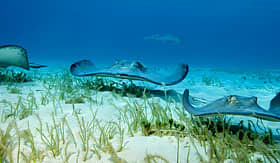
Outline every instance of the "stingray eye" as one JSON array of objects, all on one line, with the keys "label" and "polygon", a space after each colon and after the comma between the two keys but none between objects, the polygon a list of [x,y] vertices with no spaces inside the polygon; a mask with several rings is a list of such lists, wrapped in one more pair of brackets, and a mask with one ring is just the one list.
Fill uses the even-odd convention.
[{"label": "stingray eye", "polygon": [[252,102],[256,103],[257,101],[257,97],[253,97],[251,98],[251,102]]},{"label": "stingray eye", "polygon": [[237,96],[232,96],[231,99],[232,102],[238,102],[237,98],[235,97]]},{"label": "stingray eye", "polygon": [[147,69],[139,62],[137,61],[133,63],[133,67],[135,67],[141,71],[143,72]]},{"label": "stingray eye", "polygon": [[134,63],[136,67],[141,68],[143,68],[143,65],[139,62],[138,61]]},{"label": "stingray eye", "polygon": [[120,62],[119,58],[118,60],[117,58],[115,61],[115,64],[119,64]]},{"label": "stingray eye", "polygon": [[234,104],[238,103],[238,101],[236,97],[237,96],[232,96],[234,95],[230,96],[227,98],[227,102],[232,103],[230,104]]},{"label": "stingray eye", "polygon": [[230,102],[232,97],[233,96],[228,96],[226,100],[228,102]]},{"label": "stingray eye", "polygon": [[135,63],[140,66],[141,65],[142,66],[140,62],[138,61],[135,62]]}]

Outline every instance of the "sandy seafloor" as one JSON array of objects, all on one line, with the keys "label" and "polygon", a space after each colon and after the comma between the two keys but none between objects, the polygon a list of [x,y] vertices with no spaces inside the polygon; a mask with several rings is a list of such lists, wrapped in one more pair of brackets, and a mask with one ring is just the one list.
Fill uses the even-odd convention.
[{"label": "sandy seafloor", "polygon": [[[167,87],[167,89],[173,89],[182,94],[185,88],[189,89],[191,97],[196,97],[201,100],[201,103],[196,103],[197,106],[201,106],[214,100],[232,94],[246,96],[254,96],[258,97],[258,105],[268,109],[270,101],[280,89],[280,70],[247,71],[245,70],[229,70],[205,68],[191,68],[188,75],[184,81],[176,85]],[[79,137],[79,129],[77,121],[73,113],[73,109],[71,104],[66,104],[62,102],[58,105],[51,102],[46,105],[41,105],[40,102],[42,96],[46,90],[40,80],[33,80],[35,81],[14,85],[21,90],[21,94],[11,94],[7,88],[7,84],[3,83],[0,86],[0,100],[5,99],[14,104],[18,101],[18,97],[26,98],[29,93],[33,92],[39,108],[34,112],[39,115],[43,124],[43,131],[47,136],[46,123],[52,125],[52,112],[54,112],[54,107],[58,107],[57,112],[56,119],[58,122],[61,117],[65,116],[74,135],[78,144],[76,148],[67,131],[65,136],[70,142],[68,153],[72,154],[68,162],[83,162],[83,151],[78,154],[81,149],[81,145]],[[177,140],[175,136],[143,136],[139,130],[132,138],[125,129],[124,142],[124,146],[122,151],[117,153],[118,156],[128,162],[143,162],[147,154],[159,155],[165,158],[170,162],[176,162]],[[111,92],[98,92],[93,98],[98,100],[102,100],[101,104],[96,105],[92,105],[93,112],[97,110],[97,119],[101,122],[114,120],[117,122],[119,118],[119,113],[113,105],[119,106],[120,108],[125,106],[127,103],[114,97]],[[21,120],[16,120],[18,128],[21,130],[27,129],[29,123],[37,149],[43,150],[46,156],[42,162],[63,162],[64,149],[65,145],[61,145],[61,154],[54,159],[50,152],[42,141],[37,129],[41,128],[38,121],[34,114]],[[188,137],[180,139],[180,147],[179,162],[186,162],[187,153],[190,149],[190,162],[199,162],[199,158],[196,151],[192,146]],[[86,123],[93,117],[89,110],[90,106],[87,102],[83,104],[75,104],[75,108],[80,111],[79,116],[84,118]],[[107,153],[101,152],[101,157],[100,161],[94,152],[89,152],[86,162],[112,162],[111,156]],[[31,77],[36,71],[36,75],[47,76],[59,72],[60,70],[48,68],[37,70],[32,70],[27,72]],[[140,81],[133,83],[152,89],[158,89],[163,90],[163,87]],[[265,125],[275,130],[280,127],[280,122],[273,122],[263,121]],[[233,116],[233,121],[248,120],[256,121],[257,119],[240,116]],[[21,142],[21,149],[23,153],[30,153],[30,145]],[[117,149],[119,145],[119,137],[117,134],[111,141],[113,147]],[[12,118],[10,118],[5,123],[1,122],[0,128],[4,130]],[[156,97],[152,100],[154,100],[165,106],[166,101]],[[14,158],[14,162],[16,162],[17,148],[16,144],[13,150]],[[207,154],[200,147],[199,149],[202,156],[206,158]],[[142,98],[131,98],[129,100],[143,102]],[[1,104],[1,110],[8,109],[9,105]],[[98,137],[98,132],[94,133]],[[123,97],[125,100],[129,97]]]}]

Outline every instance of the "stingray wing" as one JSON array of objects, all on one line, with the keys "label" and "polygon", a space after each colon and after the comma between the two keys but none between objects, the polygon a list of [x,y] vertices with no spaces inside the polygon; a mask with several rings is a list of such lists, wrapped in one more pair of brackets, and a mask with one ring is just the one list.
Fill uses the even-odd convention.
[{"label": "stingray wing", "polygon": [[108,68],[99,69],[95,67],[93,63],[91,61],[87,60],[81,60],[71,65],[71,66],[70,70],[73,75],[78,76],[101,76],[118,78],[147,81],[155,84],[162,85],[162,82],[163,83],[168,86],[169,85],[173,85],[178,83],[182,81],[187,76],[188,70],[188,65],[184,64],[180,64],[171,72],[166,73],[158,72],[158,71],[147,68],[148,69],[144,72],[135,70],[135,69],[129,67],[125,68],[118,68],[118,66],[112,66]]}]

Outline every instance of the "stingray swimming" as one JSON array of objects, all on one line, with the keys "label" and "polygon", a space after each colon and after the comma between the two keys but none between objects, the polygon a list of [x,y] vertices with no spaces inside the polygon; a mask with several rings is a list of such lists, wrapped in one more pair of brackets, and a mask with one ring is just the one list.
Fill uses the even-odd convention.
[{"label": "stingray swimming", "polygon": [[19,46],[15,45],[7,45],[3,46],[0,46],[0,67],[4,67],[5,68],[11,66],[15,66],[20,67],[24,69],[28,70],[31,68],[36,68],[47,67],[46,65],[42,65],[34,63],[29,63],[28,58],[27,51],[23,48]]},{"label": "stingray swimming", "polygon": [[182,42],[182,40],[177,36],[170,34],[162,34],[164,35],[158,34],[152,34],[154,35],[146,36],[145,35],[144,40],[151,40],[160,41],[165,43],[166,42],[178,44],[181,44]]},{"label": "stingray swimming", "polygon": [[269,109],[267,110],[263,109],[262,107],[258,105],[257,101],[257,97],[248,97],[233,95],[218,99],[207,105],[199,108],[196,108],[191,105],[189,99],[189,91],[187,88],[184,92],[183,97],[183,105],[186,110],[192,114],[196,116],[211,116],[219,114],[223,114],[240,115],[256,117],[262,119],[272,121],[280,121],[280,93],[279,93],[271,100]]},{"label": "stingray swimming", "polygon": [[182,81],[187,76],[188,70],[188,65],[186,64],[179,64],[170,72],[160,72],[144,66],[142,63],[135,61],[118,61],[114,64],[106,68],[96,68],[94,64],[91,61],[87,60],[81,60],[71,65],[70,70],[71,74],[75,76],[99,76],[119,78],[126,79],[147,81],[158,85],[162,85],[163,83],[167,86],[176,84]]}]

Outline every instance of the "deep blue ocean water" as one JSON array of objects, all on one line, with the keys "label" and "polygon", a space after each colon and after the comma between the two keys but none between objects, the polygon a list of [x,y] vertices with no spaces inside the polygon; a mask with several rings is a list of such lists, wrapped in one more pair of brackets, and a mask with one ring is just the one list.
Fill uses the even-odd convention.
[{"label": "deep blue ocean water", "polygon": [[[0,5],[0,45],[11,44],[20,45],[27,49],[31,60],[42,62],[74,62],[80,59],[88,58],[96,62],[112,62],[116,59],[123,59],[140,60],[147,64],[161,64],[187,63],[193,66],[236,68],[280,68],[280,0],[274,0],[149,0],[85,0],[81,1],[67,0],[1,0]],[[171,34],[183,40],[181,44],[150,40],[144,40],[144,36],[149,36],[155,34]]]}]

